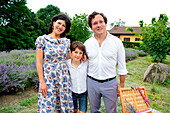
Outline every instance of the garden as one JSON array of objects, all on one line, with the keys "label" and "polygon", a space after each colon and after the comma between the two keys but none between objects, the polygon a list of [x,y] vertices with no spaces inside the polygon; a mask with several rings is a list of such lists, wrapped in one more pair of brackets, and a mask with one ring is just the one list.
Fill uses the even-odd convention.
[{"label": "garden", "polygon": [[[0,113],[34,113],[37,111],[38,91],[38,87],[39,82],[36,67],[36,55],[35,50],[30,48],[36,48],[34,44],[37,37],[45,34],[48,27],[51,17],[62,12],[57,6],[49,5],[45,8],[38,10],[37,13],[32,12],[26,5],[26,0],[5,0],[1,5],[1,16],[2,14],[0,29],[1,32],[0,37],[1,41],[0,42]],[[131,33],[136,36],[141,37],[140,44],[135,42],[123,42],[125,48],[126,56],[127,68],[128,72],[126,76],[125,84],[125,88],[133,86],[145,86],[150,104],[151,108],[152,108],[163,113],[169,113],[170,103],[170,74],[168,74],[168,77],[164,83],[160,84],[156,81],[153,89],[153,83],[144,82],[144,74],[147,69],[152,63],[156,63],[160,62],[170,66],[170,27],[169,17],[165,14],[161,14],[157,21],[155,17],[151,19],[151,24],[146,25],[143,21],[139,21],[140,29],[142,31],[138,35],[132,28],[128,27],[125,29],[132,32]],[[79,15],[77,14],[70,20],[72,21],[71,32],[67,36],[72,42],[76,40],[84,42],[87,39],[92,35],[87,24],[87,14],[84,13]],[[118,106],[118,113],[122,113],[121,103],[119,97]],[[101,112],[106,113],[103,101],[102,100],[101,107]],[[88,113],[90,113],[90,108],[88,103]],[[116,77],[119,79],[119,76]],[[136,49],[132,49],[132,47]]]},{"label": "garden", "polygon": [[[37,109],[38,91],[38,76],[36,70],[36,59],[35,50],[13,50],[9,52],[1,52],[0,55],[0,75],[1,73],[0,82],[0,112],[5,113],[18,113],[16,112],[25,113],[35,113]],[[146,88],[148,97],[152,108],[164,113],[165,113],[169,112],[170,102],[169,97],[170,99],[170,86],[169,88],[170,77],[162,84],[155,84],[154,92],[151,91],[152,83],[144,82],[143,81],[143,77],[144,73],[149,65],[153,62],[152,58],[146,53],[141,50],[134,49],[130,48],[126,48],[126,56],[128,73],[126,77],[125,87],[138,86],[145,86]],[[170,55],[167,55],[167,59],[162,61],[166,64],[170,67]],[[122,113],[121,104],[119,98],[118,107],[118,113]],[[102,113],[105,113],[105,109],[104,104],[102,101],[101,109]],[[88,112],[90,112],[90,109],[88,104]],[[119,79],[119,76],[117,76],[117,79]]]}]

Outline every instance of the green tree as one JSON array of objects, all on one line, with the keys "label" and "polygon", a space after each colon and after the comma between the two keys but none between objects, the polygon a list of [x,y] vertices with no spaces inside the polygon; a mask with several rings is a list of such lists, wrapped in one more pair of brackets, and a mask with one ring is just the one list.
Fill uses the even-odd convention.
[{"label": "green tree", "polygon": [[2,37],[4,41],[3,47],[7,47],[5,49],[9,50],[12,49],[16,49],[18,47],[24,46],[22,42],[21,34],[23,30],[24,26],[22,26],[22,22],[23,22],[25,18],[23,16],[25,12],[26,6],[25,8],[26,1],[24,0],[2,0],[0,3],[1,10],[0,13],[2,15],[1,18],[1,30],[5,29],[1,35],[1,39]]},{"label": "green tree", "polygon": [[120,18],[119,21],[115,21],[111,23],[110,24],[110,28],[114,27],[116,25],[120,26],[124,26],[125,25],[125,21],[122,21]]},{"label": "green tree", "polygon": [[26,0],[1,0],[0,5],[1,8],[0,13],[1,17],[0,22],[0,33],[1,31],[0,40],[2,40],[0,43],[0,51],[6,50],[19,49],[24,49],[33,48],[34,46],[34,41],[37,34],[40,33],[41,35],[41,32],[37,32],[39,27],[33,27],[35,26],[39,26],[38,19],[34,13],[24,4],[26,4]]},{"label": "green tree", "polygon": [[[160,16],[158,20],[156,22],[156,18],[152,18],[152,23],[148,25],[146,23],[145,26],[143,21],[141,21],[139,22],[141,31],[141,34],[134,33],[138,36],[142,35],[142,43],[141,47],[144,51],[149,53],[152,58],[153,58],[154,62],[162,62],[163,59],[166,59],[166,56],[170,49],[170,29],[168,27],[170,24],[168,21],[168,16],[165,14],[160,14]],[[127,28],[126,30],[131,30],[129,31],[133,32],[135,31],[131,28]]]},{"label": "green tree", "polygon": [[71,32],[67,35],[71,36],[71,41],[76,41],[74,40],[84,42],[86,40],[91,36],[91,34],[89,30],[89,28],[87,24],[87,14],[83,13],[85,14],[79,14],[81,15],[75,14],[75,15],[72,20]]},{"label": "green tree", "polygon": [[[51,21],[51,19],[53,16],[61,13],[59,8],[56,6],[50,5],[46,6],[48,7],[42,8],[39,10],[38,10],[36,14],[39,19],[42,20],[45,25],[46,26],[42,26],[46,28],[42,28],[42,31],[44,34],[48,32],[47,31],[49,24]],[[42,25],[42,22],[41,23]]]}]

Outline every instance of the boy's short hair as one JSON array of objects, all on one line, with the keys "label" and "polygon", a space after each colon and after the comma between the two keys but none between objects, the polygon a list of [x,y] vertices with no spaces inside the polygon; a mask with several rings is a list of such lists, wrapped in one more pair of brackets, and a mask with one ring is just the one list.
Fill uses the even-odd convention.
[{"label": "boy's short hair", "polygon": [[79,41],[75,41],[71,44],[70,49],[72,53],[73,50],[74,52],[76,48],[81,49],[79,50],[83,51],[83,55],[85,52],[85,47],[83,43]]}]

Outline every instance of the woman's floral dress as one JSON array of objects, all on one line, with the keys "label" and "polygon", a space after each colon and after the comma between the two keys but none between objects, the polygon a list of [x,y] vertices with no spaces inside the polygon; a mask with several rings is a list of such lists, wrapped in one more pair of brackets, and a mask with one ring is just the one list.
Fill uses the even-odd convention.
[{"label": "woman's floral dress", "polygon": [[55,39],[46,35],[44,35],[37,38],[35,43],[36,47],[36,50],[42,50],[44,51],[43,70],[44,74],[44,78],[48,88],[47,96],[44,96],[44,98],[40,92],[38,95],[38,113],[53,113],[58,112],[65,113],[69,113],[73,112],[73,103],[72,99],[71,86],[70,77],[68,72],[68,68],[65,61],[67,54],[70,50],[70,40],[66,38]]}]

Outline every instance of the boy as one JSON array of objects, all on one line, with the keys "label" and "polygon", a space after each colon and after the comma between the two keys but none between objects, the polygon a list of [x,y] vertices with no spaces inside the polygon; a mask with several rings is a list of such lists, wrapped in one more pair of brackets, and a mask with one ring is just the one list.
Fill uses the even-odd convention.
[{"label": "boy", "polygon": [[71,87],[73,99],[74,107],[74,113],[77,113],[78,109],[77,101],[79,100],[79,113],[83,113],[87,112],[87,87],[86,83],[87,73],[87,67],[88,63],[87,61],[85,62],[82,61],[82,58],[85,53],[85,47],[82,42],[78,41],[76,41],[72,43],[70,47],[71,53],[71,59],[67,60],[67,65],[68,65],[71,78],[72,87]]}]

